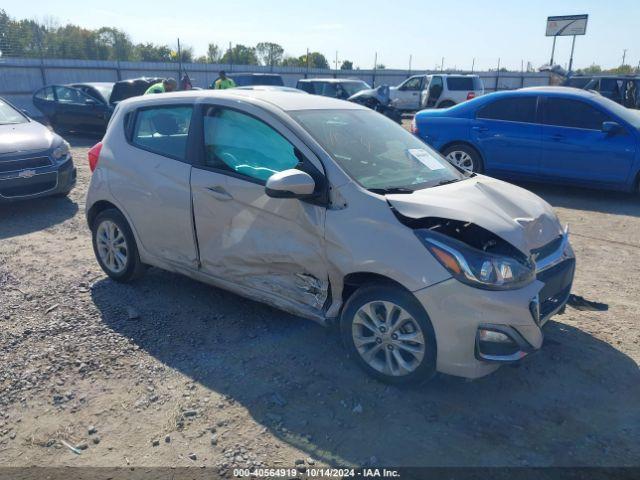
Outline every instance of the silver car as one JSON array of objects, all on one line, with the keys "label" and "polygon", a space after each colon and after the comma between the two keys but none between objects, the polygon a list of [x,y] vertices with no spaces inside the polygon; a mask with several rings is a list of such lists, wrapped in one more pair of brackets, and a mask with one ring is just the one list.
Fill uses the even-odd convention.
[{"label": "silver car", "polygon": [[337,322],[348,352],[364,370],[381,380],[397,384],[429,379],[436,371],[471,378],[487,375],[503,363],[515,362],[542,347],[544,322],[564,308],[573,282],[575,259],[566,233],[548,204],[530,192],[498,180],[457,170],[427,145],[384,116],[359,105],[325,97],[273,91],[230,90],[185,92],[140,97],[122,102],[114,114],[103,141],[90,151],[90,166],[94,170],[85,206],[97,260],[107,275],[117,281],[132,281],[150,265],[189,276],[327,325]]}]

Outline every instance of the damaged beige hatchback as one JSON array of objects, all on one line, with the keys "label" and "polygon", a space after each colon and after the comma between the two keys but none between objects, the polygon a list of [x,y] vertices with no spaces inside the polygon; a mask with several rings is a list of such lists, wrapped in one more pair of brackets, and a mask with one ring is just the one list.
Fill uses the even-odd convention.
[{"label": "damaged beige hatchback", "polygon": [[103,141],[90,150],[89,159],[93,174],[86,204],[96,258],[106,273],[116,281],[131,281],[149,265],[177,272],[324,324],[338,323],[349,353],[365,371],[385,382],[404,383],[428,380],[436,371],[471,378],[487,374],[503,363],[517,361],[542,346],[544,322],[564,308],[572,285],[575,261],[567,236],[549,205],[530,192],[497,180],[456,169],[416,137],[380,114],[355,104],[318,96],[269,91],[226,90],[186,92],[140,97],[119,103]]}]

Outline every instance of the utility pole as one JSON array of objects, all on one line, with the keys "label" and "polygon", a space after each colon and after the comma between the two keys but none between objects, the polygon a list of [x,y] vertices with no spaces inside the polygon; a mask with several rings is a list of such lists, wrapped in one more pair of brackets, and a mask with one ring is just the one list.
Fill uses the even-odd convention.
[{"label": "utility pole", "polygon": [[472,73],[473,75],[475,64],[475,56],[472,60],[471,74]]},{"label": "utility pole", "polygon": [[181,49],[180,40],[178,37],[177,41],[178,57],[179,68],[178,73],[178,81],[179,83],[182,76],[182,60]]},{"label": "utility pole", "polygon": [[233,67],[233,57],[232,46],[232,42],[229,42],[229,51],[228,49],[229,55],[229,59],[230,69],[229,67],[230,72],[232,71]]},{"label": "utility pole", "polygon": [[440,68],[441,72],[443,71],[444,61],[445,57],[442,57],[441,61],[441,65]]},{"label": "utility pole", "polygon": [[335,71],[334,78],[337,78],[338,68],[338,51],[336,51],[335,58]]},{"label": "utility pole", "polygon": [[375,52],[374,59],[374,66],[372,80],[372,87],[375,88],[376,73],[377,65],[377,52]]},{"label": "utility pole", "polygon": [[500,68],[500,58],[498,58],[498,62],[496,72],[496,78],[495,91],[497,91],[499,90],[499,86]]},{"label": "utility pole", "polygon": [[553,66],[556,43],[557,36],[554,35],[553,39],[553,43],[551,57],[549,65],[552,66]]},{"label": "utility pole", "polygon": [[411,75],[412,63],[412,54],[410,54],[409,59],[409,66],[408,73],[409,77]]},{"label": "utility pole", "polygon": [[308,78],[310,61],[309,56],[309,48],[307,48],[306,53],[306,69],[305,78]]},{"label": "utility pole", "polygon": [[627,49],[624,49],[623,51],[622,62],[621,66],[624,66],[625,64],[626,55]]}]

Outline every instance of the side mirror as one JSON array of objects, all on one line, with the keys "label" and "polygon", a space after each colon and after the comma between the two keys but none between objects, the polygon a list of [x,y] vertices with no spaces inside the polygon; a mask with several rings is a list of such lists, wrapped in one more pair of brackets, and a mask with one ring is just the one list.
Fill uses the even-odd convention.
[{"label": "side mirror", "polygon": [[303,198],[312,196],[315,189],[315,182],[311,176],[305,172],[297,169],[290,169],[277,173],[269,177],[266,183],[265,191],[268,196],[275,198]]},{"label": "side mirror", "polygon": [[619,123],[611,121],[606,121],[602,123],[601,131],[606,134],[609,135],[613,135],[622,131],[622,127]]}]

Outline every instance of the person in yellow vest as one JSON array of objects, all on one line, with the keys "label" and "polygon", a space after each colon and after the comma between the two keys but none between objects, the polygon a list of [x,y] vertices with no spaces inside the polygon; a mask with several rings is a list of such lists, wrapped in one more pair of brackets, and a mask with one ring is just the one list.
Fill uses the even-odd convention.
[{"label": "person in yellow vest", "polygon": [[152,85],[145,91],[144,95],[162,93],[174,91],[177,87],[177,83],[175,79],[171,78],[167,78],[162,81]]},{"label": "person in yellow vest", "polygon": [[232,79],[227,77],[225,71],[220,71],[218,79],[215,80],[211,86],[212,89],[227,89],[236,87],[235,83]]}]

